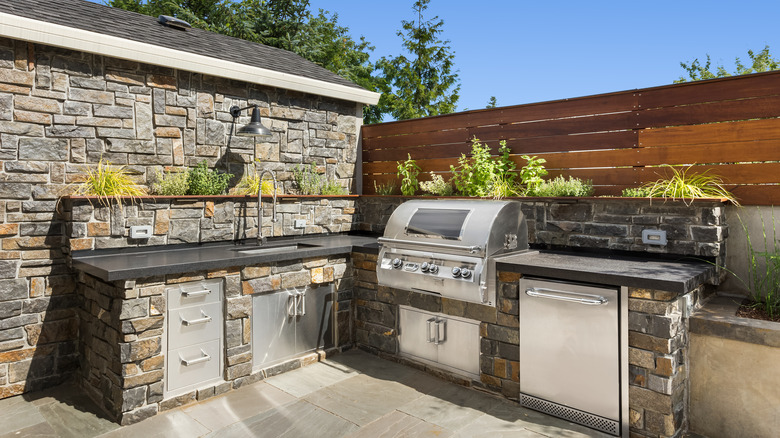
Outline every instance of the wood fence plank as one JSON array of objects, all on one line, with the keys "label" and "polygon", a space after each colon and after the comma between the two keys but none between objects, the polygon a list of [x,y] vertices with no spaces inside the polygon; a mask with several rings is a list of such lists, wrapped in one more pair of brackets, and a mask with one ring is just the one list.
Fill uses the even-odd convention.
[{"label": "wood fence plank", "polygon": [[649,128],[684,125],[743,120],[761,118],[780,117],[780,96],[770,96],[755,98],[705,103],[693,105],[645,110],[639,112],[638,127],[643,128]]},{"label": "wood fence plank", "polygon": [[766,119],[719,123],[713,124],[672,127],[642,130],[638,132],[639,138],[639,145],[643,147],[651,147],[669,145],[682,145],[711,144],[721,142],[742,142],[748,140],[757,140],[780,139],[780,118]]},{"label": "wood fence plank", "polygon": [[690,82],[638,90],[640,108],[649,109],[693,104],[705,102],[712,102],[775,95],[780,91],[780,75],[777,71],[768,73],[739,76],[711,80]]},{"label": "wood fence plank", "polygon": [[408,147],[417,147],[431,145],[457,143],[466,143],[470,138],[468,130],[464,129],[452,130],[430,132],[415,134],[391,136],[386,137],[363,139],[363,150],[369,150],[392,149]]}]

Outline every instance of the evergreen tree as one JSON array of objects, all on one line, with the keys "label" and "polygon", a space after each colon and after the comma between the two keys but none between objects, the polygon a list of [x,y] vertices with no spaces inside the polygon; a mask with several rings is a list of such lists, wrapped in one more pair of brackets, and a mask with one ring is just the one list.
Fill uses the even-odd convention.
[{"label": "evergreen tree", "polygon": [[412,9],[417,13],[417,21],[402,21],[403,30],[396,33],[403,39],[403,46],[412,58],[401,55],[389,58],[383,57],[376,65],[382,72],[381,77],[377,83],[377,89],[383,92],[378,108],[379,112],[389,114],[397,120],[407,119],[451,113],[455,110],[459,95],[460,88],[458,75],[454,71],[454,56],[449,45],[449,41],[443,41],[438,37],[442,33],[443,21],[434,16],[431,20],[424,20],[423,13],[427,8],[430,0],[416,0]]},{"label": "evergreen tree", "polygon": [[487,109],[496,108],[497,106],[497,100],[495,96],[491,96],[486,107]]}]

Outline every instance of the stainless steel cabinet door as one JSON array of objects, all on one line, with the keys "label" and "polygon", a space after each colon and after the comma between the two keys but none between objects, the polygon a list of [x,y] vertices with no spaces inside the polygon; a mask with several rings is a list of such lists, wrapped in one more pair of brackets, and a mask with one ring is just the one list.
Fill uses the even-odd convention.
[{"label": "stainless steel cabinet door", "polygon": [[480,340],[479,339],[479,325],[474,323],[454,319],[450,317],[440,317],[435,325],[435,330],[438,331],[438,362],[442,363],[473,375],[479,375]]},{"label": "stainless steel cabinet door", "polygon": [[320,287],[306,288],[296,299],[297,316],[296,333],[296,352],[302,353],[325,347],[333,346],[332,334],[333,292],[333,285],[325,285]]},{"label": "stainless steel cabinet door", "polygon": [[254,366],[272,363],[293,356],[296,352],[295,341],[295,319],[294,312],[295,290],[283,290],[277,292],[253,296],[252,333],[252,346]]},{"label": "stainless steel cabinet door", "polygon": [[222,306],[220,302],[217,302],[208,304],[191,306],[177,309],[173,309],[168,312],[169,316],[168,327],[168,349],[174,349],[214,339],[220,339],[222,330]]},{"label": "stainless steel cabinet door", "polygon": [[620,400],[619,387],[620,373],[618,301],[619,290],[523,278],[520,282],[520,389],[522,393],[611,419],[620,419]]},{"label": "stainless steel cabinet door", "polygon": [[435,315],[418,311],[412,308],[400,307],[399,312],[399,334],[398,339],[400,352],[426,360],[435,362],[438,358],[438,351],[434,344],[435,340],[435,325],[436,319]]}]

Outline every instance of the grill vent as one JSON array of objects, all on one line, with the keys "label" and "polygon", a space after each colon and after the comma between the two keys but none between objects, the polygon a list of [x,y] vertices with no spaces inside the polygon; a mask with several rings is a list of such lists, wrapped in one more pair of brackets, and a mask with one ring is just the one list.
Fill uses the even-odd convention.
[{"label": "grill vent", "polygon": [[617,436],[620,436],[620,427],[618,422],[584,412],[551,402],[523,394],[521,394],[520,402],[522,406],[545,413],[576,423]]}]

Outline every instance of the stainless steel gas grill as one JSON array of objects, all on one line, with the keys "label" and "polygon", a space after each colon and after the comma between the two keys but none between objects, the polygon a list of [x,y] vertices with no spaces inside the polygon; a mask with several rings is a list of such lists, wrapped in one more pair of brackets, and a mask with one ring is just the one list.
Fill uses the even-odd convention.
[{"label": "stainless steel gas grill", "polygon": [[494,306],[496,301],[494,256],[528,249],[527,225],[519,203],[515,201],[457,200],[414,200],[405,202],[394,211],[386,226],[384,236],[378,239],[381,245],[377,267],[377,277],[380,284],[397,288],[438,294],[445,297]]}]

